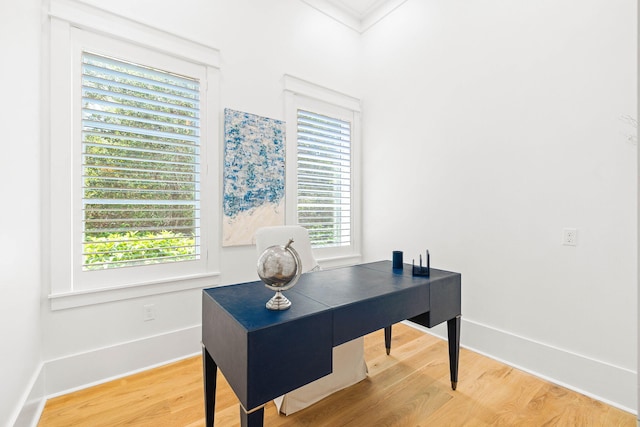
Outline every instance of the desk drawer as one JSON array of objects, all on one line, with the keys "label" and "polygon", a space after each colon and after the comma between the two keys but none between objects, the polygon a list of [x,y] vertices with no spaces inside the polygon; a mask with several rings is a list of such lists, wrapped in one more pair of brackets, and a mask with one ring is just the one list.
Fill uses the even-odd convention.
[{"label": "desk drawer", "polygon": [[408,288],[403,291],[379,296],[336,308],[333,315],[334,328],[333,333],[333,345],[335,346],[406,319],[429,311],[430,304],[428,286]]}]

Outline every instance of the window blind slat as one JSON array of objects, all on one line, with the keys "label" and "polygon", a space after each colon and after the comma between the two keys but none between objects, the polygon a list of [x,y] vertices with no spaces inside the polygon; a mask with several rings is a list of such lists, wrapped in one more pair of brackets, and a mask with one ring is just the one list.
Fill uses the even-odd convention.
[{"label": "window blind slat", "polygon": [[124,101],[129,101],[137,103],[139,105],[143,105],[156,107],[160,109],[169,110],[182,113],[181,116],[188,117],[196,116],[199,112],[199,110],[184,102],[179,104],[166,102],[163,102],[157,99],[145,99],[142,101],[139,97],[128,95],[124,93],[114,93],[113,91],[105,90],[95,87],[84,87],[82,91],[83,98],[92,99],[99,99],[99,95],[104,96],[106,99],[117,100],[121,103]]},{"label": "window blind slat", "polygon": [[[197,181],[190,181],[168,180],[159,179],[155,180],[134,179],[123,177],[102,177],[98,179],[94,177],[90,177],[85,175],[84,178],[89,178],[96,179],[96,182],[99,182],[103,184],[109,183],[113,183],[114,185],[121,184],[129,184],[133,186],[142,185],[144,184],[149,185],[163,186],[164,187],[185,185],[190,184],[194,186],[197,184]],[[95,185],[93,186],[86,185],[86,187],[95,187]]]},{"label": "window blind slat", "polygon": [[[89,264],[90,269],[116,268],[121,267],[127,267],[143,265],[147,265],[167,262],[188,261],[194,258],[190,255],[177,255],[175,256],[160,256],[152,258],[137,258],[129,260],[129,259],[123,261],[119,260],[109,260],[108,262],[98,263],[93,263]],[[90,253],[94,255],[95,251]]]},{"label": "window blind slat", "polygon": [[327,146],[339,148],[344,148],[348,146],[348,140],[338,139],[335,138],[330,135],[320,134],[315,134],[300,132],[299,131],[300,137],[299,141],[300,145],[309,144],[307,145],[324,144]]},{"label": "window blind slat", "polygon": [[[169,166],[184,166],[192,169],[197,163],[197,161],[186,162],[162,160],[152,158],[136,157],[131,157],[108,155],[84,154],[83,157],[85,161],[85,169],[93,169],[94,167],[98,167],[105,164],[97,162],[100,160],[108,161],[107,165],[111,166],[114,163],[121,163],[123,164],[128,162],[134,164],[138,163],[141,166],[149,164],[157,165],[158,164],[167,166],[167,169],[159,169],[162,170],[170,170]],[[147,170],[150,168],[144,168],[143,170]],[[193,157],[197,160],[197,156]]]},{"label": "window blind slat", "polygon": [[[89,204],[96,205],[113,205],[115,204],[120,205],[124,204],[133,206],[136,205],[145,205],[149,204],[166,205],[177,205],[194,206],[194,201],[190,200],[163,200],[159,199],[153,200],[146,199],[148,200],[140,199],[142,200],[132,199],[125,200],[123,199],[114,199],[102,198],[98,199],[84,198],[83,201],[85,205]],[[200,201],[197,198],[196,202]]]},{"label": "window blind slat", "polygon": [[[102,176],[110,176],[108,172],[130,172],[140,177],[145,176],[157,176],[157,174],[170,174],[176,176],[182,176],[192,180],[191,176],[194,175],[194,171],[182,171],[162,169],[147,168],[143,169],[137,168],[117,167],[113,167],[110,165],[91,165],[91,169],[103,169],[107,171],[101,172]],[[128,176],[123,174],[119,176]]]},{"label": "window blind slat", "polygon": [[[106,98],[110,100],[100,99],[96,97],[90,97],[85,95],[82,99],[85,106],[85,110],[90,111],[111,111],[120,109],[127,112],[132,112],[145,115],[159,117],[167,119],[166,123],[176,123],[170,121],[173,120],[180,122],[189,122],[198,118],[190,112],[192,110],[180,110],[176,108],[171,108],[169,112],[163,110],[161,106],[152,104],[147,105],[138,102],[138,105],[132,105],[116,98],[112,97]],[[123,116],[127,118],[130,116]]]},{"label": "window blind slat", "polygon": [[87,130],[91,132],[109,132],[108,136],[112,136],[119,134],[126,138],[129,134],[147,137],[167,138],[176,141],[182,141],[195,143],[199,143],[199,136],[195,136],[180,134],[173,132],[165,132],[157,131],[146,128],[142,128],[119,124],[114,124],[86,119],[82,120],[83,131]]},{"label": "window blind slat", "polygon": [[348,171],[350,168],[350,159],[343,159],[332,157],[331,155],[323,156],[322,157],[322,153],[319,149],[314,156],[300,154],[298,158],[300,164],[313,166],[318,167],[330,167],[334,169]]},{"label": "window blind slat", "polygon": [[89,135],[103,140],[99,143],[95,144],[91,141],[96,138],[85,138],[84,143],[84,147],[95,147],[112,150],[118,150],[132,152],[154,153],[158,155],[168,154],[166,155],[196,156],[198,151],[197,147],[187,143],[177,143],[148,139],[143,139],[119,136],[119,138],[115,139],[104,134],[96,133],[84,132],[85,137]]},{"label": "window blind slat", "polygon": [[[105,233],[111,234],[116,233],[125,233],[130,231],[130,227],[110,228],[105,227],[100,229],[92,230],[85,230],[85,235],[93,235],[101,237]],[[136,232],[161,232],[165,230],[165,227],[136,227]],[[175,231],[177,230],[190,231],[194,226],[179,226],[173,225],[171,230]],[[163,239],[137,239],[138,242],[149,240],[165,240]],[[114,242],[110,239],[104,240],[108,242]]]},{"label": "window blind slat", "polygon": [[92,109],[87,106],[83,107],[83,117],[88,120],[103,123],[109,123],[109,119],[114,121],[110,123],[120,124],[123,122],[128,122],[130,126],[135,127],[144,128],[144,125],[153,126],[153,130],[166,129],[161,132],[181,133],[181,131],[191,132],[188,134],[193,134],[197,130],[196,126],[180,124],[174,122],[151,119],[129,114],[125,114],[130,111],[135,111],[124,108],[118,108],[122,111],[119,113],[113,113],[108,111]]},{"label": "window blind slat", "polygon": [[349,149],[342,146],[337,146],[333,144],[328,144],[322,141],[309,142],[309,141],[302,141],[298,146],[298,148],[301,153],[312,154],[318,152],[324,153],[329,156],[340,158],[350,158],[350,154]]},{"label": "window blind slat", "polygon": [[344,194],[349,191],[349,186],[339,186],[341,185],[333,186],[325,186],[317,185],[311,186],[299,185],[299,194],[304,192],[306,194],[316,194],[314,193],[322,194],[326,193],[331,194]]},{"label": "window blind slat", "polygon": [[338,131],[334,131],[330,129],[309,127],[310,126],[298,126],[298,132],[302,140],[313,141],[321,141],[330,142],[333,144],[339,146],[349,142],[350,134]]},{"label": "window blind slat", "polygon": [[309,119],[314,123],[325,123],[338,125],[342,127],[346,127],[350,128],[350,123],[343,120],[312,112],[303,110],[298,110],[298,121],[303,121]]}]

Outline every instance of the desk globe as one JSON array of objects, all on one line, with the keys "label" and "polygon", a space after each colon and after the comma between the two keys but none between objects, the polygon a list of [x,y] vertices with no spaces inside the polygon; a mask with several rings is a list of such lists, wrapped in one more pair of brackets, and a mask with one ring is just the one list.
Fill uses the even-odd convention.
[{"label": "desk globe", "polygon": [[284,246],[275,245],[267,248],[260,256],[257,263],[257,272],[260,278],[265,284],[266,287],[276,292],[274,296],[266,303],[266,308],[272,310],[285,310],[291,307],[291,301],[284,296],[282,292],[293,287],[300,277],[302,270],[302,263],[299,255],[296,250],[292,247],[293,239],[289,239],[288,243]]}]

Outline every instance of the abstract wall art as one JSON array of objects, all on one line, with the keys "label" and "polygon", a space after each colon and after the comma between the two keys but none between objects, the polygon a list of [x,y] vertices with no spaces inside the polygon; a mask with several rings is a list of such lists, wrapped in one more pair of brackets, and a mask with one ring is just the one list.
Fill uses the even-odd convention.
[{"label": "abstract wall art", "polygon": [[285,159],[285,122],[229,109],[224,110],[224,134],[223,203],[223,246],[252,245],[255,231],[262,226],[284,225]]}]

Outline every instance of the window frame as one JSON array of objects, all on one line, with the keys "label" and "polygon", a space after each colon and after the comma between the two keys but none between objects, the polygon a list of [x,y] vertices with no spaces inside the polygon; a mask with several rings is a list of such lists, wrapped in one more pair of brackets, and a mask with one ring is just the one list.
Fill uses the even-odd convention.
[{"label": "window frame", "polygon": [[[50,3],[49,17],[50,48],[48,52],[48,79],[45,83],[48,109],[43,116],[47,122],[45,126],[43,169],[43,240],[44,278],[49,280],[51,309],[55,310],[214,285],[219,283],[219,170],[218,166],[219,154],[219,54],[217,50],[96,8],[60,0],[55,0]],[[201,170],[201,260],[112,269],[103,271],[83,271],[81,252],[82,217],[81,212],[82,191],[81,184],[81,75],[80,58],[83,50],[89,51],[197,78],[201,81]]]},{"label": "window frame", "polygon": [[356,98],[295,77],[290,75],[284,75],[285,118],[287,123],[286,162],[286,224],[298,225],[297,198],[297,115],[298,109],[306,110],[350,122],[351,126],[351,240],[349,245],[336,247],[313,248],[314,255],[323,267],[335,267],[355,264],[361,261],[361,116],[360,100]]}]

